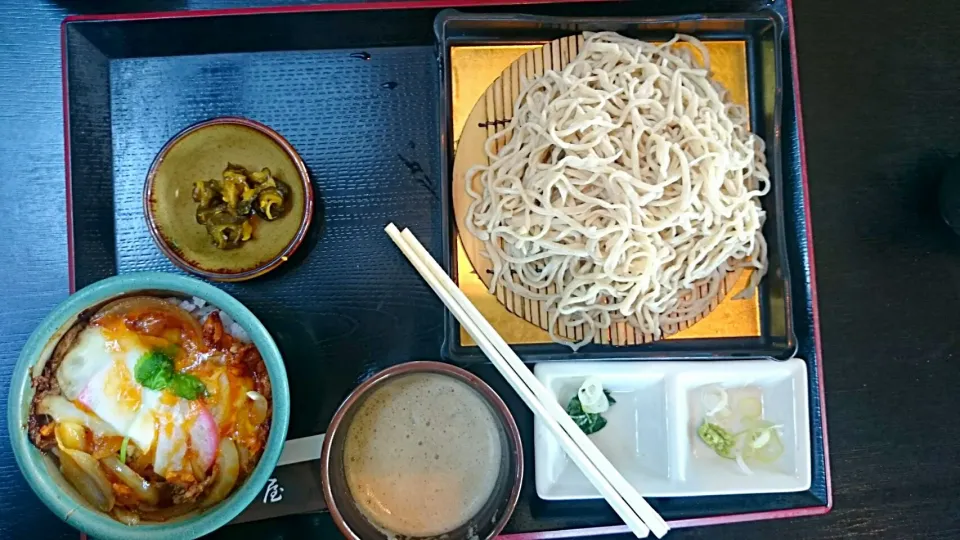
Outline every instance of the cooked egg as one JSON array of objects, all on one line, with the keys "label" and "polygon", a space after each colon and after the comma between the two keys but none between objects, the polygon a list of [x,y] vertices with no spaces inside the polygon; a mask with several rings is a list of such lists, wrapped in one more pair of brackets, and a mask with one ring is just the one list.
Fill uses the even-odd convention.
[{"label": "cooked egg", "polygon": [[103,328],[90,326],[82,332],[75,347],[65,356],[57,375],[64,396],[91,412],[121,435],[127,437],[145,453],[152,448],[156,433],[154,409],[161,392],[148,389],[137,383],[134,377],[134,370],[137,360],[148,351],[133,339],[111,340]]},{"label": "cooked egg", "polygon": [[218,440],[218,427],[210,412],[198,401],[185,400],[169,393],[146,388],[137,382],[134,375],[137,361],[150,351],[134,332],[113,327],[89,326],[79,335],[75,346],[65,356],[56,377],[66,400],[49,404],[55,414],[81,423],[97,433],[112,432],[128,438],[145,454],[154,451],[154,471],[163,476],[190,470],[193,462],[206,471],[214,462]]}]

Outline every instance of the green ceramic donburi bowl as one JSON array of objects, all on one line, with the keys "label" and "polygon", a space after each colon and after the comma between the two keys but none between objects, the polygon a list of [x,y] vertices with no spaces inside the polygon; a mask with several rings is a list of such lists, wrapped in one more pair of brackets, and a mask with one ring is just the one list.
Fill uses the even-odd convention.
[{"label": "green ceramic donburi bowl", "polygon": [[[275,131],[259,122],[239,117],[220,117],[193,125],[174,136],[159,152],[148,172],[144,192],[144,211],[149,230],[160,250],[177,266],[206,278],[219,281],[242,281],[262,275],[288,260],[304,239],[312,218],[314,195],[306,166],[291,144]],[[290,188],[290,198],[285,215],[274,221],[257,219],[252,238],[236,249],[224,250],[216,247],[205,227],[196,221],[197,203],[191,198],[195,181],[220,177],[228,163],[237,164],[255,172],[266,167]]]},{"label": "green ceramic donburi bowl", "polygon": [[[272,473],[279,458],[288,430],[290,407],[289,387],[284,364],[278,348],[269,333],[251,312],[233,297],[211,285],[189,277],[158,273],[138,273],[112,277],[93,284],[72,295],[47,316],[29,338],[21,353],[12,376],[7,415],[8,428],[17,463],[30,486],[39,497],[59,518],[95,538],[126,540],[133,538],[147,540],[196,538],[209,533],[231,521],[253,501]],[[115,298],[133,293],[168,294],[199,297],[224,311],[245,329],[259,350],[266,365],[272,386],[273,412],[269,437],[261,459],[251,475],[227,499],[208,509],[168,522],[127,526],[94,509],[82,499],[62,476],[52,459],[42,453],[29,441],[26,426],[34,393],[31,383],[35,366],[48,360],[57,342],[74,323],[80,313]]]}]

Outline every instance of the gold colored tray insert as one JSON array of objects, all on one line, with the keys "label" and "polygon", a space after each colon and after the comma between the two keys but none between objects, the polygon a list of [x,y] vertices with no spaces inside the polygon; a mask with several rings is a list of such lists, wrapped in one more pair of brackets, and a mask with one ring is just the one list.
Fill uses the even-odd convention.
[{"label": "gold colored tray insert", "polygon": [[[542,47],[544,43],[500,46],[467,46],[451,48],[451,70],[453,101],[452,118],[455,150],[471,111],[490,86],[511,64],[529,51]],[[509,311],[497,296],[488,292],[487,287],[477,275],[458,236],[456,257],[458,285],[509,344],[551,343],[549,334],[538,326]],[[744,288],[749,278],[749,272],[741,272],[735,284],[731,281],[726,288],[726,297],[702,320],[666,337],[667,339],[721,338],[726,337],[755,337],[760,335],[759,305],[757,296],[748,299],[734,300],[732,296]],[[741,41],[711,41],[705,43],[710,53],[713,76],[727,88],[733,101],[746,105],[748,97],[745,43]],[[474,345],[472,338],[461,329],[460,336],[462,345]],[[631,331],[621,344],[628,345],[635,343]]]}]

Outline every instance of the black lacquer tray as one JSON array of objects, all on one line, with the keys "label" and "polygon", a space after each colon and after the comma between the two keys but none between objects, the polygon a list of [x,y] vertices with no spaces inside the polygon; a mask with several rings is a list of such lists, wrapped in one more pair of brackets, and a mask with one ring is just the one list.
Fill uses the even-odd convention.
[{"label": "black lacquer tray", "polygon": [[[187,125],[216,116],[237,115],[259,120],[283,134],[300,153],[310,169],[317,198],[313,229],[293,259],[268,275],[250,282],[220,285],[248,306],[272,332],[286,360],[292,395],[291,439],[323,433],[337,405],[358,382],[384,367],[413,359],[441,359],[445,324],[445,309],[381,231],[388,220],[412,228],[437,258],[444,252],[442,185],[443,110],[441,55],[434,33],[434,21],[441,9],[453,7],[468,13],[509,13],[578,17],[640,17],[708,13],[749,13],[768,8],[783,18],[782,182],[786,256],[790,263],[793,328],[799,357],[808,361],[814,461],[812,489],[793,494],[660,499],[650,501],[675,527],[825,513],[832,504],[826,447],[815,284],[789,3],[746,0],[694,0],[504,5],[509,2],[417,1],[68,18],[63,25],[63,71],[71,289],[79,288],[111,275],[144,270],[179,272],[153,244],[144,221],[141,196],[146,172],[155,154],[168,139]],[[527,473],[518,509],[505,532],[518,538],[542,538],[545,531],[566,530],[573,536],[625,531],[604,502],[559,502],[538,500],[533,484],[532,416],[489,364],[473,363],[469,366],[501,394],[515,414],[528,450]],[[321,513],[231,525],[217,535],[242,534],[273,538],[323,537],[336,532],[330,519]],[[300,476],[319,471],[305,462],[297,466]],[[256,40],[221,39],[222,35],[258,35]]]}]

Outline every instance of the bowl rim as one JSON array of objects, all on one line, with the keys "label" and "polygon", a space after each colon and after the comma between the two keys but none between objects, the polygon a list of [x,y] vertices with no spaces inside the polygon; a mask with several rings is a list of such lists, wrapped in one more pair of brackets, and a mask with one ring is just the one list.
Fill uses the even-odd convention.
[{"label": "bowl rim", "polygon": [[349,409],[356,405],[361,397],[386,379],[413,373],[438,373],[457,378],[464,379],[478,391],[487,402],[497,410],[505,421],[504,426],[508,437],[516,448],[516,469],[506,507],[488,537],[495,538],[503,529],[514,512],[518,502],[523,480],[524,468],[524,454],[522,441],[515,418],[501,397],[483,380],[469,371],[448,363],[433,361],[410,361],[391,366],[376,373],[354,389],[338,408],[329,424],[322,446],[321,463],[321,485],[326,505],[337,527],[344,536],[352,540],[362,540],[346,522],[335,501],[329,479],[331,463],[330,449],[345,416]]},{"label": "bowl rim", "polygon": [[[109,539],[127,539],[133,536],[148,540],[157,540],[177,537],[194,538],[208,534],[231,521],[251,503],[273,473],[287,436],[290,410],[289,386],[282,357],[272,337],[252,312],[232,296],[212,285],[191,277],[161,273],[146,272],[114,276],[94,283],[72,295],[53,310],[32,333],[21,351],[11,379],[7,411],[7,422],[10,440],[18,467],[32,489],[50,510],[68,524],[94,537]],[[61,490],[48,474],[42,453],[29,441],[23,419],[28,414],[33,395],[32,369],[42,351],[61,329],[86,308],[116,297],[139,291],[165,291],[200,297],[226,312],[245,329],[262,354],[271,382],[273,406],[271,429],[263,454],[253,472],[227,499],[193,516],[175,522],[129,526],[74,502],[72,496]]]},{"label": "bowl rim", "polygon": [[[294,147],[278,132],[266,125],[254,120],[237,116],[219,116],[193,124],[181,130],[167,141],[154,158],[148,170],[145,180],[142,204],[147,227],[154,242],[163,254],[175,265],[184,270],[208,279],[223,282],[237,282],[252,279],[269,272],[288,260],[299,247],[305,238],[313,218],[314,196],[309,173],[304,161]],[[253,130],[265,136],[280,146],[293,162],[304,188],[304,213],[297,232],[284,249],[273,258],[256,267],[240,272],[212,272],[191,263],[175,252],[159,229],[150,205],[156,175],[168,154],[176,144],[197,131],[219,125],[229,125],[242,126]]]}]

